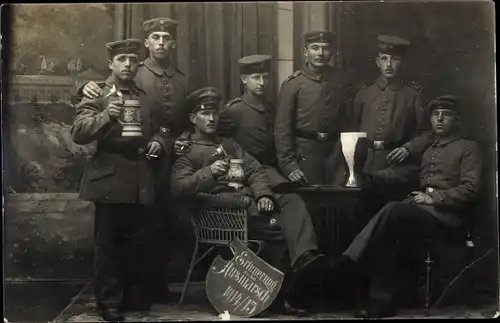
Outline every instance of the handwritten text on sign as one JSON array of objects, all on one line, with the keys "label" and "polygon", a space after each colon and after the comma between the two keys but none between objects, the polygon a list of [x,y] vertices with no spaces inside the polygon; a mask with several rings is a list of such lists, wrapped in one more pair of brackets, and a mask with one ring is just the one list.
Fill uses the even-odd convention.
[{"label": "handwritten text on sign", "polygon": [[227,310],[232,315],[242,317],[249,317],[254,316],[260,313],[268,307],[276,297],[281,287],[284,277],[283,273],[268,264],[249,249],[239,240],[235,240],[231,244],[235,256],[231,260],[226,262],[219,255],[214,261],[207,276],[207,294],[213,306],[221,313]]}]

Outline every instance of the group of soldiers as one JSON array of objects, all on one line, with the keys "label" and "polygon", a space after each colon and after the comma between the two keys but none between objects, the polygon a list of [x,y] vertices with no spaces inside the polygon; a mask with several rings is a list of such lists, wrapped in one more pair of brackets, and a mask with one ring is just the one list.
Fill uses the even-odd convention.
[{"label": "group of soldiers", "polygon": [[[295,285],[308,285],[311,277],[333,277],[337,280],[348,279],[361,268],[373,268],[365,288],[360,288],[360,302],[354,316],[365,318],[391,316],[394,312],[392,276],[398,265],[395,259],[396,247],[403,240],[417,241],[458,227],[463,219],[459,210],[475,200],[480,185],[481,161],[477,144],[460,136],[458,128],[460,102],[457,97],[448,95],[436,98],[423,106],[419,87],[401,80],[399,70],[410,42],[397,36],[379,35],[376,62],[381,74],[374,82],[353,89],[347,76],[330,64],[334,52],[335,34],[327,30],[308,31],[304,35],[304,67],[288,77],[281,86],[278,102],[275,106],[265,98],[272,58],[268,55],[250,55],[238,60],[244,93],[223,105],[221,91],[212,87],[199,88],[189,94],[187,77],[173,66],[172,54],[176,47],[177,22],[168,18],[156,18],[144,22],[145,41],[130,39],[108,43],[110,76],[103,82],[89,82],[78,90],[80,102],[71,132],[76,144],[97,143],[97,150],[90,160],[83,176],[79,198],[95,202],[95,292],[97,307],[105,321],[120,321],[125,311],[148,310],[153,303],[169,301],[167,274],[171,247],[172,217],[190,217],[197,210],[195,201],[197,193],[238,194],[251,196],[254,203],[249,207],[251,236],[272,213],[285,241],[284,251],[266,260],[286,273],[284,286],[272,309],[287,314],[306,314],[308,309],[297,302]],[[340,132],[366,131],[369,145],[363,180],[370,189],[366,197],[366,224],[341,256],[334,260],[319,250],[312,218],[317,210],[306,205],[297,192],[297,187],[320,184],[341,184],[346,174],[339,138]],[[140,100],[142,137],[121,137],[123,100]],[[217,153],[221,146],[229,157],[243,160],[244,188],[236,193],[220,181],[229,169],[228,160]],[[401,188],[417,180],[419,188],[405,192],[406,199],[400,199]],[[143,61],[138,60],[141,46],[146,46],[150,55]]]}]

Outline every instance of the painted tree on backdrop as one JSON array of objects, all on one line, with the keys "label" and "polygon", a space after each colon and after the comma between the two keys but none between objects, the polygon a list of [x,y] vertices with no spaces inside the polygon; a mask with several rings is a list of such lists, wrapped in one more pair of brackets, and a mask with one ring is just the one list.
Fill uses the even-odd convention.
[{"label": "painted tree on backdrop", "polygon": [[96,69],[106,71],[107,67],[107,57],[104,44],[112,40],[113,36],[113,4],[88,4],[76,5],[72,4],[58,5],[34,5],[14,5],[12,9],[13,24],[12,33],[12,63],[11,68],[15,69],[22,66],[25,74],[38,74],[41,68],[43,56],[47,61],[47,68],[53,68],[55,73],[68,70],[68,62],[80,58],[84,65],[95,66]]}]

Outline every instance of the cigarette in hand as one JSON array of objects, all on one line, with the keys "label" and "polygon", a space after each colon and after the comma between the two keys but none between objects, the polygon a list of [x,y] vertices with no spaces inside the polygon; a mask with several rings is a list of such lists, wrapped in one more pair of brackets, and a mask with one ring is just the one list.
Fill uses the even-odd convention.
[{"label": "cigarette in hand", "polygon": [[147,154],[146,156],[152,158],[158,158],[158,156],[156,155],[151,154]]}]

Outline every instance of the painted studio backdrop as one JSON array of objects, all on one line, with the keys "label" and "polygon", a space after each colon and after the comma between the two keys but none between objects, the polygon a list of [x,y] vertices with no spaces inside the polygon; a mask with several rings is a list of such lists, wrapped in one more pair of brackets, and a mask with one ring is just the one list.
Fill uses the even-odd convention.
[{"label": "painted studio backdrop", "polygon": [[[80,146],[73,143],[68,131],[75,114],[73,94],[81,83],[90,80],[103,80],[107,75],[107,56],[104,45],[108,41],[132,37],[143,39],[142,21],[154,17],[171,17],[179,22],[176,59],[177,67],[188,76],[190,90],[209,84],[220,89],[226,101],[240,94],[239,73],[236,62],[239,57],[256,53],[273,55],[269,97],[275,101],[281,82],[302,64],[302,31],[325,27],[338,33],[336,63],[341,69],[353,71],[357,82],[371,82],[378,75],[374,61],[376,36],[382,32],[396,32],[407,36],[412,42],[412,50],[405,62],[404,73],[421,83],[425,101],[439,94],[451,93],[460,95],[464,100],[463,130],[470,137],[479,141],[484,153],[485,174],[475,235],[478,256],[498,243],[495,192],[495,126],[493,21],[488,19],[491,7],[477,2],[411,3],[334,3],[250,2],[245,3],[117,4],[53,5],[18,5],[13,8],[7,96],[4,96],[4,122],[7,126],[4,147],[7,179],[4,183],[7,205],[5,220],[5,277],[12,279],[90,279],[92,274],[92,204],[78,200],[76,194],[87,156],[92,153],[93,146]],[[476,282],[478,295],[497,297],[497,252],[493,253],[467,274]],[[174,280],[182,280],[187,265],[182,257],[173,263],[172,275]]]}]

